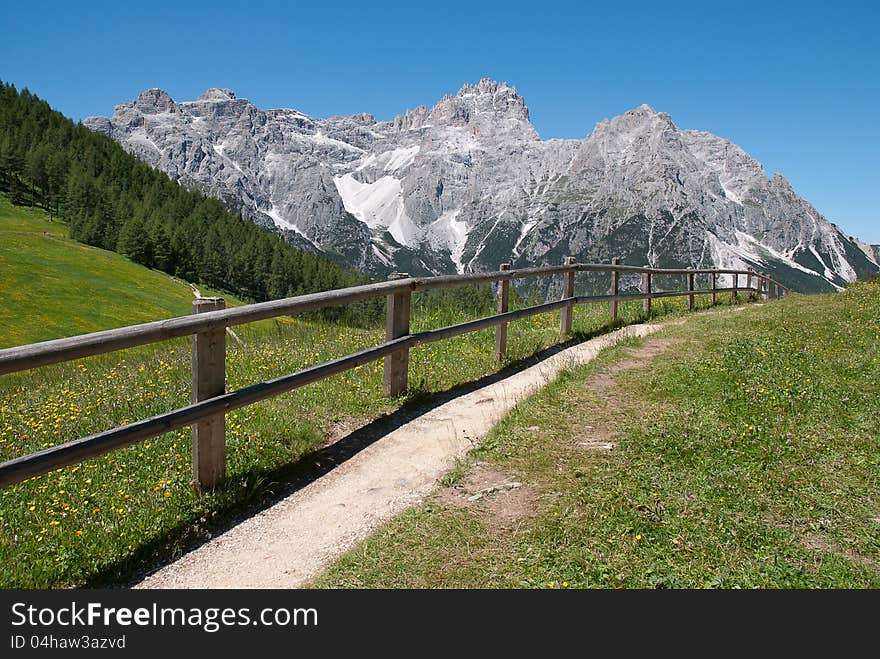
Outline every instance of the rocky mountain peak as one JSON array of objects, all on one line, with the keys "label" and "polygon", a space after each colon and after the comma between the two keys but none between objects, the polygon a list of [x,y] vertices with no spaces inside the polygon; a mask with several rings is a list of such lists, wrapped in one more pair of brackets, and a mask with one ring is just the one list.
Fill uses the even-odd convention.
[{"label": "rocky mountain peak", "polygon": [[455,96],[444,96],[434,107],[427,111],[423,108],[417,108],[411,113],[410,122],[420,124],[428,123],[433,125],[468,128],[475,136],[506,133],[516,135],[519,139],[534,140],[539,138],[530,121],[528,109],[523,98],[516,90],[505,83],[499,83],[488,78],[483,78],[476,84],[464,84]]},{"label": "rocky mountain peak", "polygon": [[490,78],[482,78],[476,85],[468,83],[464,84],[457,93],[456,96],[463,97],[476,94],[488,94],[493,95],[499,92],[503,93],[508,92],[518,96],[516,89],[511,87],[505,82],[499,83]]},{"label": "rocky mountain peak", "polygon": [[348,117],[349,120],[358,125],[368,126],[376,124],[376,119],[372,114],[368,113],[357,113]]},{"label": "rocky mountain peak", "polygon": [[653,107],[646,103],[643,103],[635,108],[631,109],[624,113],[625,115],[638,116],[643,116],[648,117],[660,114]]},{"label": "rocky mountain peak", "polygon": [[617,158],[617,154],[626,154],[626,160],[642,162],[659,159],[666,160],[679,160],[686,150],[683,142],[684,134],[675,125],[667,113],[655,111],[650,105],[643,104],[611,119],[605,119],[598,123],[593,131],[583,142],[580,150],[582,155],[593,153],[603,161]]},{"label": "rocky mountain peak", "polygon": [[395,130],[399,131],[416,130],[421,128],[424,124],[430,113],[430,109],[422,104],[412,109],[408,109],[405,113],[396,117],[392,120],[391,124]]},{"label": "rocky mountain peak", "polygon": [[254,121],[261,112],[249,100],[237,97],[234,91],[227,88],[210,88],[194,101],[181,103],[180,107],[194,116],[199,116],[206,119],[225,121],[233,121],[246,116],[248,121]]},{"label": "rocky mountain peak", "polygon": [[616,255],[629,264],[771,268],[779,280],[801,290],[829,290],[878,271],[876,250],[868,245],[856,245],[795,192],[781,174],[769,179],[760,164],[733,143],[706,132],[678,129],[669,115],[645,104],[602,122],[583,140],[541,140],[531,123],[524,99],[508,84],[485,78],[439,100],[433,107],[419,106],[392,120],[376,122],[369,114],[323,118],[310,117],[294,110],[261,110],[227,89],[211,88],[195,101],[176,103],[161,89],[148,90],[132,103],[120,105],[112,118],[92,117],[82,123],[120,142],[126,149],[185,184],[195,184],[240,210],[245,217],[276,231],[297,247],[325,253],[353,267],[380,277],[395,269],[419,274],[481,271],[507,261],[518,267],[559,262],[564,254],[586,261],[606,261]]},{"label": "rocky mountain peak", "polygon": [[146,113],[173,112],[176,110],[176,104],[170,95],[162,89],[158,88],[151,88],[141,93],[131,105],[141,112]]},{"label": "rocky mountain peak", "polygon": [[235,100],[237,98],[235,93],[231,90],[227,88],[210,88],[196,99],[200,102],[223,101]]},{"label": "rocky mountain peak", "polygon": [[620,124],[630,127],[641,126],[659,127],[662,129],[677,129],[670,115],[664,112],[659,112],[653,109],[650,105],[644,103],[630,110],[614,120]]},{"label": "rocky mountain peak", "polygon": [[607,118],[597,123],[593,131],[587,138],[593,140],[622,139],[625,143],[629,143],[639,135],[649,135],[658,137],[666,133],[677,133],[678,129],[673,122],[669,114],[655,111],[649,104],[642,104],[637,107],[627,111],[621,115],[609,119]]}]

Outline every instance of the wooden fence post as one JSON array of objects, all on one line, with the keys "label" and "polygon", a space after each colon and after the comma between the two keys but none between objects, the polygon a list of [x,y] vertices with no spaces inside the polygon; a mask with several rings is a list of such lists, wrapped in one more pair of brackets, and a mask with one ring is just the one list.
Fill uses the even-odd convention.
[{"label": "wooden fence post", "polygon": [[[643,274],[643,292],[648,296],[643,299],[643,314],[646,318],[650,318],[651,308],[651,302],[652,284],[651,273],[649,272]],[[645,265],[646,269],[651,265]]]},{"label": "wooden fence post", "polygon": [[[501,323],[496,326],[495,339],[495,360],[500,362],[506,351],[508,323]],[[506,313],[509,309],[509,280],[500,280],[497,291],[497,313],[501,314]],[[500,271],[508,271],[510,268],[510,263],[504,263],[500,265]]]},{"label": "wooden fence post", "polygon": [[754,299],[754,295],[752,289],[752,271],[750,268],[747,275],[746,287],[747,289],[747,297],[750,299]]},{"label": "wooden fence post", "polygon": [[[219,484],[225,476],[225,413],[221,413],[193,424],[192,452],[193,470],[192,487],[197,493],[202,494]],[[221,328],[196,334],[192,338],[192,399],[194,403],[225,394],[225,328]],[[224,298],[199,298],[192,302],[192,312],[196,314],[225,309]]]},{"label": "wooden fence post", "polygon": [[[409,334],[410,326],[411,289],[387,295],[386,300],[386,342]],[[384,394],[388,396],[396,396],[407,390],[409,348],[394,352],[384,358]],[[395,273],[389,274],[389,280],[405,279],[410,276],[406,273]]]},{"label": "wooden fence post", "polygon": [[[616,297],[619,293],[619,272],[615,270],[611,274],[611,295]],[[618,319],[618,301],[613,299],[610,303],[610,315],[612,324],[616,323]],[[620,257],[614,257],[611,261],[612,265],[620,265]]]},{"label": "wooden fence post", "polygon": [[739,279],[738,281],[739,273],[732,275],[733,279],[733,283],[732,288],[733,288],[732,295],[732,299],[735,303],[738,299],[738,291]]},{"label": "wooden fence post", "polygon": [[[562,308],[560,314],[560,337],[562,341],[571,333],[573,310],[573,304]],[[563,273],[563,286],[562,299],[572,298],[574,294],[575,272],[576,271],[573,270]],[[567,256],[564,260],[564,265],[573,265],[576,259],[572,256]]]},{"label": "wooden fence post", "polygon": [[711,290],[712,288],[711,297],[711,302],[712,306],[715,306],[717,302],[717,274],[713,271],[711,274]]},{"label": "wooden fence post", "polygon": [[687,274],[688,280],[688,289],[690,293],[688,300],[688,308],[690,312],[694,310],[694,273],[691,272]]}]

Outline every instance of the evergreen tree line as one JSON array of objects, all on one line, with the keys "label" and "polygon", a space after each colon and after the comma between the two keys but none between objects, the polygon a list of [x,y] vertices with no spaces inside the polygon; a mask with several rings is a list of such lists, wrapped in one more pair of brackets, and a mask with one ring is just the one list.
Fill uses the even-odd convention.
[{"label": "evergreen tree line", "polygon": [[[261,301],[368,283],[367,276],[345,270],[325,258],[295,249],[278,236],[228,211],[219,201],[183,187],[131,155],[108,138],[71,121],[35,95],[0,81],[0,188],[9,194],[13,204],[39,206],[68,224],[72,239],[123,254],[139,264],[237,295],[246,300]],[[324,317],[359,324],[375,324],[383,314],[382,300],[368,300],[345,307],[325,310]]]}]

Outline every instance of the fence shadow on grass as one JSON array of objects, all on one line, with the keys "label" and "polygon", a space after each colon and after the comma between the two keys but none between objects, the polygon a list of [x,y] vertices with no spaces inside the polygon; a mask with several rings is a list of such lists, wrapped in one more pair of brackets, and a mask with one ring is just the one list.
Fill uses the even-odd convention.
[{"label": "fence shadow on grass", "polygon": [[[296,462],[272,469],[254,469],[237,473],[213,493],[225,500],[215,511],[211,520],[199,523],[202,518],[194,517],[182,521],[153,540],[138,547],[132,556],[110,564],[93,575],[82,587],[130,587],[169,563],[304,488],[354,457],[383,437],[411,421],[450,401],[502,380],[573,346],[626,325],[620,322],[609,323],[590,331],[575,331],[569,340],[539,350],[525,357],[508,363],[499,370],[475,380],[457,385],[443,391],[430,393],[417,390],[409,393],[401,407],[353,431],[329,445],[309,453]],[[241,483],[251,483],[251,492]]]}]

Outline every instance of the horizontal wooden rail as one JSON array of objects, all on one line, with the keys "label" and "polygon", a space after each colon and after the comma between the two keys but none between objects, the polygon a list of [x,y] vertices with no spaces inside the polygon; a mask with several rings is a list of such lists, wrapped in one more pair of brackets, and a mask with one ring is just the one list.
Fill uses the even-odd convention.
[{"label": "horizontal wooden rail", "polygon": [[[747,291],[770,297],[770,284],[776,285],[777,294],[786,289],[771,279],[752,271],[655,269],[613,264],[570,264],[560,266],[425,278],[395,278],[390,281],[220,310],[2,350],[0,354],[0,374],[84,357],[193,334],[200,337],[228,326],[314,310],[380,296],[397,299],[414,291],[550,275],[566,274],[568,278],[562,299],[441,328],[390,338],[380,345],[264,382],[195,402],[175,410],[0,463],[0,486],[5,486],[187,426],[197,427],[199,423],[237,409],[385,357],[387,370],[391,356],[405,354],[413,347],[493,327],[505,328],[509,322],[561,309],[564,314],[576,304],[638,300],[711,294],[714,303],[716,293]],[[570,277],[577,271],[614,273],[611,295],[573,296]],[[687,275],[689,289],[681,291],[652,291],[649,278],[654,275]],[[621,273],[642,274],[649,283],[643,292],[620,294],[614,284]],[[197,371],[201,362],[209,363],[212,356],[221,364],[225,349],[221,341],[219,346],[201,348],[198,362],[194,351],[194,384],[198,382]],[[716,288],[715,283],[718,274],[744,275],[749,277],[747,287]],[[400,373],[391,373],[390,389],[396,393],[406,389],[406,368]],[[694,274],[712,274],[712,288],[693,289]],[[214,473],[207,485],[216,485],[216,474],[222,474],[222,465],[210,465],[205,467]],[[496,335],[496,358],[504,353],[506,341],[506,330],[501,341]],[[564,315],[561,326],[563,338],[570,330],[570,320]],[[407,301],[403,307],[406,323],[403,331],[408,332],[409,305]],[[199,492],[205,484],[197,475],[194,485]],[[389,305],[389,313],[399,315],[401,311]],[[755,276],[756,288],[751,287],[751,278]]]}]

